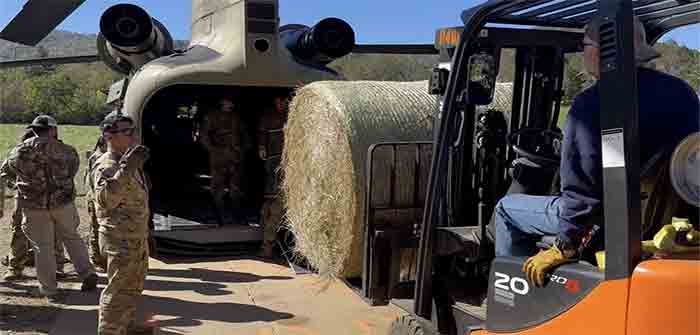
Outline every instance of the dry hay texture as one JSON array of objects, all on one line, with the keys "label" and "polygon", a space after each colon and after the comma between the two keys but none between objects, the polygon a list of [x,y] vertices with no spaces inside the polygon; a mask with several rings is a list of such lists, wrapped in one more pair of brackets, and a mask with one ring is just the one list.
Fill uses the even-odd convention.
[{"label": "dry hay texture", "polygon": [[295,252],[307,260],[323,278],[350,277],[359,276],[362,271],[364,214],[366,186],[365,168],[368,148],[374,143],[401,141],[428,141],[432,140],[433,116],[438,106],[437,97],[428,94],[428,82],[325,81],[310,84],[299,89],[290,105],[290,111],[285,131],[285,141],[281,166],[282,180],[282,193],[287,211],[285,223],[295,237]]}]

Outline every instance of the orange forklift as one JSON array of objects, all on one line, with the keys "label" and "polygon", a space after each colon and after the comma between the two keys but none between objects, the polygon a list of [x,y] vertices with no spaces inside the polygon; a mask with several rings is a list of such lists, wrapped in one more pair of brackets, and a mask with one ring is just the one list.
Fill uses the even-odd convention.
[{"label": "orange forklift", "polygon": [[[672,29],[700,22],[700,0],[491,0],[462,13],[463,27],[438,31],[436,47],[451,62],[434,70],[430,85],[431,93],[442,96],[429,174],[421,220],[402,233],[383,231],[372,219],[373,207],[368,210],[362,295],[375,305],[387,301],[407,312],[392,323],[389,335],[466,334],[686,334],[700,334],[700,246],[687,240],[682,247],[662,250],[661,242],[682,243],[670,232],[672,217],[685,217],[689,232],[698,229],[698,199],[683,193],[673,167],[697,154],[700,143],[684,141],[667,159],[639,163],[638,112],[636,73],[633,48],[633,12],[644,24],[651,45]],[[535,287],[522,272],[524,257],[495,257],[492,227],[493,209],[500,198],[509,193],[544,195],[556,194],[561,131],[557,126],[562,94],[565,56],[579,51],[583,29],[594,14],[605,17],[600,27],[601,72],[600,115],[603,143],[604,217],[587,241],[579,261],[559,266],[549,273],[544,287]],[[515,72],[511,110],[483,109],[493,100],[502,49],[515,49]],[[417,249],[417,270],[414,278],[402,281],[397,274],[400,249]],[[547,249],[553,242],[554,237],[544,237],[537,246]],[[649,176],[654,181],[650,190],[639,184]],[[700,175],[696,165],[685,170],[686,175]],[[379,231],[387,237],[392,243],[378,244]],[[418,151],[427,143],[415,143]]]}]

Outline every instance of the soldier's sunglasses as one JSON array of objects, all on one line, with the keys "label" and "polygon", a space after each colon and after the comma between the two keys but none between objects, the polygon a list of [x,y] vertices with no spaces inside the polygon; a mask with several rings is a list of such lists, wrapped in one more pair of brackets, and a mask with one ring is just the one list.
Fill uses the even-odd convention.
[{"label": "soldier's sunglasses", "polygon": [[133,127],[129,127],[129,128],[116,129],[114,130],[108,131],[108,133],[113,134],[123,134],[127,136],[129,136],[133,135],[134,131],[134,129]]}]

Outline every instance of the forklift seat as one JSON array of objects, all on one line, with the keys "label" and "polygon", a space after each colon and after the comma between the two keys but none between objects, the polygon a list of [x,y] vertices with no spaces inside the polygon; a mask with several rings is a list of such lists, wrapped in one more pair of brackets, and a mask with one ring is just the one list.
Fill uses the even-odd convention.
[{"label": "forklift seat", "polygon": [[[671,155],[675,147],[672,147],[661,150],[654,155],[643,165],[640,171],[641,185],[640,189],[642,226],[643,239],[651,238],[653,233],[659,230],[663,225],[670,224],[674,214],[679,207],[680,202],[680,198],[672,187],[669,171],[671,159]],[[554,244],[556,239],[556,235],[544,235],[536,242],[536,246],[541,249],[546,249],[551,248]]]}]

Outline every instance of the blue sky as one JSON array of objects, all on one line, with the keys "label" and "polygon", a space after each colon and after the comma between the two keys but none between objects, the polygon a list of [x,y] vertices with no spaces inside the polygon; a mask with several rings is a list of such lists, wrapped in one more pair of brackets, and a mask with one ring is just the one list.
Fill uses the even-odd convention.
[{"label": "blue sky", "polygon": [[[282,23],[298,23],[312,25],[324,17],[334,16],[345,20],[352,25],[356,33],[358,43],[433,43],[436,28],[459,25],[461,11],[466,8],[484,2],[481,0],[357,0],[280,0],[280,15]],[[139,5],[164,24],[176,39],[190,39],[191,0],[88,0],[78,10],[59,26],[59,29],[87,33],[97,33],[100,14],[110,6],[119,3],[131,3]],[[675,30],[664,38],[671,37],[691,48],[700,49],[700,27],[694,26]],[[0,27],[4,27],[21,8],[27,0],[0,0]]]}]

